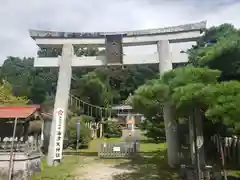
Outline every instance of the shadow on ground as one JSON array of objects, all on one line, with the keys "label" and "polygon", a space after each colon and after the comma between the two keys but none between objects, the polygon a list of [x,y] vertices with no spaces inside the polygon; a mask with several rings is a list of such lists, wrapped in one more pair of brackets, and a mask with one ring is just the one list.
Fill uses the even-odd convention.
[{"label": "shadow on ground", "polygon": [[169,168],[166,159],[166,152],[164,151],[154,151],[156,152],[146,153],[142,153],[138,156],[127,162],[122,163],[113,167],[117,168],[124,169],[128,170],[128,172],[122,174],[116,175],[114,175],[113,179],[116,180],[124,180],[122,179],[135,180],[174,180],[179,179],[177,175],[177,170],[176,170]]}]

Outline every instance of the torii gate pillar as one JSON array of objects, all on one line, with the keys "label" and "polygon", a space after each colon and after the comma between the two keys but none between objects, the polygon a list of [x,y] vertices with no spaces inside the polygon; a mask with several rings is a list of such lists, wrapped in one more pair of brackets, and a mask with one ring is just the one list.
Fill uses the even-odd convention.
[{"label": "torii gate pillar", "polygon": [[62,158],[62,154],[63,144],[64,134],[65,130],[64,130],[68,107],[68,102],[70,90],[72,73],[72,60],[74,56],[74,49],[72,44],[64,44],[62,50],[62,54],[61,59],[59,63],[59,69],[57,87],[54,106],[53,116],[50,135],[50,141],[48,149],[47,163],[50,167],[51,166],[60,162]]},{"label": "torii gate pillar", "polygon": [[[164,120],[166,137],[168,157],[168,162],[169,166],[174,167],[179,163],[179,155],[178,136],[177,125],[175,121],[174,120],[174,116],[172,111],[169,102],[165,102],[163,108]],[[159,59],[159,64],[160,78],[166,72],[172,70],[172,65],[171,56],[170,45],[168,40],[162,40],[157,42],[157,46]]]}]

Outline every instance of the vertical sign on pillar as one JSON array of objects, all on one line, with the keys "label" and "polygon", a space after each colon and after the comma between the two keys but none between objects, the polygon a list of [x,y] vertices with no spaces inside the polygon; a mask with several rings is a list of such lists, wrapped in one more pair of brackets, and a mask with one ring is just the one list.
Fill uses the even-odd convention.
[{"label": "vertical sign on pillar", "polygon": [[65,115],[64,113],[64,109],[60,108],[58,108],[56,114],[56,134],[54,148],[54,160],[61,160],[62,158],[63,141],[64,127],[64,119]]},{"label": "vertical sign on pillar", "polygon": [[122,39],[122,35],[106,35],[105,41],[106,47],[106,57],[107,63],[108,65],[121,64],[123,63],[123,54]]}]

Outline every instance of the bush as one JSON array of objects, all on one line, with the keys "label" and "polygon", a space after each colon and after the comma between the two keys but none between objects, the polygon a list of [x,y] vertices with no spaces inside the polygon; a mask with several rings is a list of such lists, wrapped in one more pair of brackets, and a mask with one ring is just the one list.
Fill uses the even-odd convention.
[{"label": "bush", "polygon": [[88,143],[90,142],[91,138],[91,131],[85,124],[82,119],[83,118],[77,117],[75,117],[70,119],[67,126],[66,133],[65,147],[69,147],[76,148],[77,141],[76,132],[76,123],[79,118],[80,118],[81,125],[80,128],[80,133],[79,148],[84,148],[88,147]]},{"label": "bush", "polygon": [[110,121],[105,121],[104,124],[104,137],[109,138],[121,137],[122,135],[122,129],[120,125],[119,126],[118,122]]},{"label": "bush", "polygon": [[85,122],[85,123],[89,122],[93,122],[94,120],[94,118],[90,116],[85,115],[81,115],[80,118],[81,122]]},{"label": "bush", "polygon": [[164,122],[159,121],[155,120],[145,120],[141,125],[140,129],[144,131],[145,131],[145,136],[152,139],[156,141],[160,141],[161,139],[165,137],[165,133]]}]

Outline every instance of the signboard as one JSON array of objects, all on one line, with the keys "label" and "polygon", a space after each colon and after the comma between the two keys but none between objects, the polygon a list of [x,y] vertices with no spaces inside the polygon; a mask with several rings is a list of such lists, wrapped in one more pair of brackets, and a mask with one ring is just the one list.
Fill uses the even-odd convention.
[{"label": "signboard", "polygon": [[120,152],[120,147],[113,147],[113,151],[116,152]]},{"label": "signboard", "polygon": [[106,54],[107,64],[122,64],[123,54],[122,39],[122,35],[106,35],[105,44],[106,42]]},{"label": "signboard", "polygon": [[56,112],[56,129],[54,149],[54,158],[52,159],[58,160],[62,159],[63,140],[64,136],[64,118],[65,114],[64,113],[64,109],[60,108],[58,108]]}]

